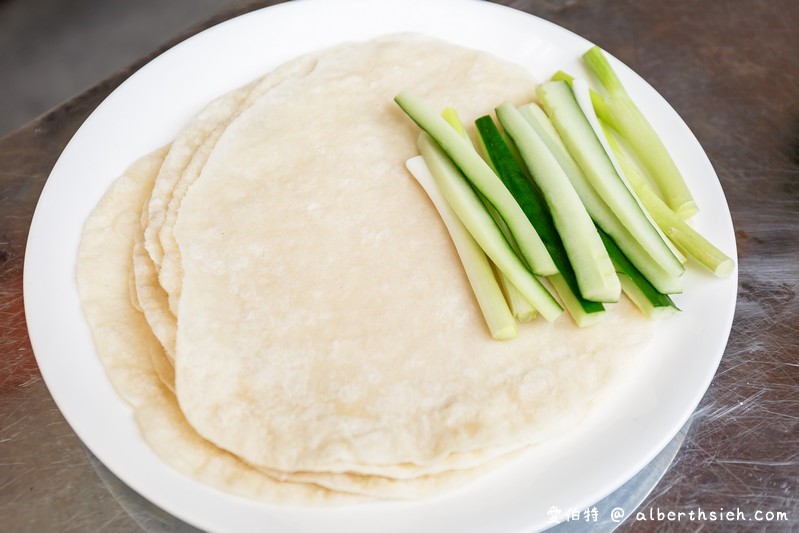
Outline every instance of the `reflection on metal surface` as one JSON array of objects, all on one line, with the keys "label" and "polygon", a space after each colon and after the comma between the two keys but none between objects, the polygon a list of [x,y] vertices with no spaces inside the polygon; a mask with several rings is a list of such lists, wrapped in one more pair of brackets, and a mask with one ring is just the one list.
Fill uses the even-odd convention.
[{"label": "reflection on metal surface", "polygon": [[126,485],[105,467],[88,449],[84,447],[86,454],[99,477],[114,498],[128,514],[144,531],[152,533],[201,533],[197,529],[174,517],[148,501]]},{"label": "reflection on metal surface", "polygon": [[[671,464],[684,441],[692,420],[692,417],[661,452],[646,466],[617,490],[602,500],[585,510],[575,510],[574,520],[570,515],[572,510],[556,510],[561,520],[566,520],[547,530],[547,533],[563,533],[586,532],[597,533],[612,532],[623,523],[629,516],[633,515],[638,507],[651,492],[661,479]],[[595,509],[597,513],[591,513]]]}]

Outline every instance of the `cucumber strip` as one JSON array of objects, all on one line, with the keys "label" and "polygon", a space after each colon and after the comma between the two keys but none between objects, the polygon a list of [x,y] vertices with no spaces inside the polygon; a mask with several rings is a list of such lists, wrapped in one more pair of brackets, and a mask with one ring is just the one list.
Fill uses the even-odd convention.
[{"label": "cucumber strip", "polygon": [[665,235],[653,219],[628,181],[625,173],[616,159],[604,129],[594,111],[588,95],[588,83],[584,80],[575,80],[572,85],[574,94],[577,102],[591,126],[597,138],[600,142],[608,158],[611,162],[617,174],[633,197],[651,225],[658,233],[661,239],[668,247],[673,255],[683,264],[688,260],[673,244]]},{"label": "cucumber strip", "polygon": [[594,325],[600,322],[606,315],[605,307],[601,303],[595,302],[588,302],[580,297],[576,289],[570,283],[562,273],[559,273],[546,278],[550,283],[560,298],[562,303],[578,327],[586,327]]},{"label": "cucumber strip", "polygon": [[[496,109],[497,116],[504,129],[512,139],[546,202],[553,221],[575,274],[581,296],[588,300],[604,302],[616,302],[620,296],[621,286],[606,250],[587,211],[563,170],[541,139],[513,105],[506,101]],[[516,174],[505,184],[523,208],[529,205],[527,213],[529,217],[533,208],[531,202],[536,193],[523,176]]]},{"label": "cucumber strip", "polygon": [[526,201],[520,203],[541,236],[550,254],[559,270],[558,274],[547,277],[558,294],[567,310],[579,326],[597,322],[605,309],[601,303],[588,301],[580,296],[577,280],[562,243],[545,203],[513,155],[509,145],[490,116],[483,116],[476,121],[477,137],[485,147],[487,159],[499,170],[498,175],[512,192],[518,187],[526,197]]},{"label": "cucumber strip", "polygon": [[[518,290],[506,277],[501,271],[496,271],[497,277],[504,294],[513,317],[520,322],[529,322],[535,317],[536,311],[532,304],[525,299]],[[474,146],[456,110],[452,107],[448,107],[442,112],[441,116],[465,139],[474,147]],[[481,198],[495,221],[518,254],[518,248],[515,243],[509,235],[507,228],[501,218],[486,200]],[[495,173],[496,171],[490,161],[487,161]],[[478,137],[478,142],[482,141]]]},{"label": "cucumber strip", "polygon": [[[590,92],[591,101],[594,109],[598,117],[604,122],[611,125],[614,124],[612,115],[608,109],[604,99],[602,95],[591,89]],[[566,81],[571,86],[575,78],[564,71],[557,71],[551,78],[552,81]]]},{"label": "cucumber strip", "polygon": [[500,287],[495,279],[493,270],[486,255],[472,237],[446,201],[421,156],[417,156],[407,161],[406,166],[428,195],[441,217],[452,239],[491,335],[496,340],[506,340],[516,337],[518,332],[515,320],[510,311]]},{"label": "cucumber strip", "polygon": [[610,145],[629,182],[643,203],[663,232],[681,249],[700,264],[711,271],[715,275],[722,278],[730,275],[735,267],[735,262],[716,247],[669,208],[666,204],[649,184],[638,168],[627,156],[614,138],[612,133],[606,128],[606,135]]},{"label": "cucumber strip", "polygon": [[675,314],[681,310],[675,306],[663,305],[657,305],[648,299],[647,295],[636,282],[637,281],[625,273],[619,272],[619,276],[622,286],[623,291],[638,309],[647,317],[653,320],[657,320]]},{"label": "cucumber strip", "polygon": [[612,119],[613,125],[632,146],[640,158],[644,166],[653,178],[669,207],[685,220],[697,212],[697,206],[682,176],[667,149],[651,125],[629,96],[624,86],[600,48],[595,45],[583,55],[586,64],[599,80],[609,94],[605,102]]},{"label": "cucumber strip", "polygon": [[660,292],[671,294],[683,292],[681,278],[668,274],[630,234],[590,184],[582,171],[569,153],[549,118],[538,105],[533,103],[522,106],[519,110],[522,115],[540,136],[566,173],[590,215],[597,225],[610,235],[619,245],[625,254],[634,264]]},{"label": "cucumber strip", "polygon": [[669,296],[660,292],[642,275],[622,252],[610,236],[599,229],[600,235],[617,270],[625,293],[641,312],[651,319],[658,319],[680,311]]},{"label": "cucumber strip", "polygon": [[619,174],[624,180],[630,190],[637,200],[648,217],[672,252],[680,261],[684,266],[687,262],[687,257],[666,234],[655,219],[647,206],[642,200],[638,191],[632,184],[629,174],[633,173],[633,179],[641,175],[636,166],[625,155],[623,161],[617,156],[623,153],[611,131],[611,125],[601,123],[596,116],[596,122],[591,125],[595,127],[595,131],[600,138],[607,152]]},{"label": "cucumber strip", "polygon": [[677,259],[648,218],[618,173],[588,119],[578,104],[570,87],[566,82],[545,82],[538,86],[537,93],[546,111],[573,157],[591,184],[633,237],[666,272],[674,276],[680,276],[684,270],[682,263]]},{"label": "cucumber strip", "polygon": [[432,137],[472,184],[494,207],[504,220],[517,244],[522,255],[534,273],[543,276],[554,274],[557,270],[542,241],[512,196],[488,165],[465,139],[460,136],[449,124],[425,103],[407,91],[403,91],[395,97],[395,101],[415,123]]},{"label": "cucumber strip", "polygon": [[421,134],[418,140],[418,146],[431,173],[448,203],[469,232],[485,253],[547,321],[553,321],[561,314],[562,309],[556,300],[530,271],[515,252],[502,233],[469,183],[439,145],[427,134]]}]

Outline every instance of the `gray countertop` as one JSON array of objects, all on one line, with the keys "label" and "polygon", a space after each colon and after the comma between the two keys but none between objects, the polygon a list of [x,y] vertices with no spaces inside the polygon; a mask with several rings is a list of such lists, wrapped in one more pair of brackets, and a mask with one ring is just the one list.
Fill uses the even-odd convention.
[{"label": "gray countertop", "polygon": [[[644,2],[631,0],[500,1],[564,26],[607,49],[652,84],[681,115],[702,144],[717,172],[730,207],[739,251],[739,295],[732,332],[718,372],[685,431],[684,441],[669,469],[637,510],[643,513],[734,510],[739,509],[748,515],[774,513],[774,522],[626,521],[619,530],[799,530],[799,298],[799,118],[799,2],[784,0]],[[27,334],[22,299],[22,273],[25,242],[36,200],[58,155],[85,118],[107,95],[148,58],[144,59],[0,140],[0,458],[0,514],[4,531],[139,531],[141,527],[122,506],[112,481],[102,474],[56,408],[39,374]],[[237,14],[272,2],[240,2],[202,25],[198,30]],[[166,529],[180,529],[180,524],[166,523]]]}]

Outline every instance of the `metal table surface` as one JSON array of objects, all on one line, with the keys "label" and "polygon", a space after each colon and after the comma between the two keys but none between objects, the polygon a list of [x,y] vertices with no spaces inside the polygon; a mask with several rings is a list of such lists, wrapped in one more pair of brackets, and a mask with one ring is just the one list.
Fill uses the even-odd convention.
[{"label": "metal table surface", "polygon": [[[799,3],[793,0],[683,1],[669,2],[622,0],[533,0],[499,2],[557,23],[602,46],[636,71],[659,91],[688,124],[708,154],[725,191],[734,223],[739,254],[739,295],[731,336],[716,376],[679,440],[684,440],[666,473],[619,531],[674,530],[728,530],[799,531],[799,298],[799,115]],[[131,490],[104,474],[59,413],[40,376],[27,335],[22,296],[23,257],[28,229],[38,196],[61,150],[92,110],[149,57],[115,75],[0,140],[0,522],[6,531],[140,531],[142,527],[181,531],[184,526],[153,516],[147,521],[130,508]],[[167,45],[164,49],[196,32],[235,15],[276,2],[242,1]],[[711,520],[709,512],[741,512],[748,520]],[[669,519],[668,512],[684,513],[680,521]],[[661,467],[647,483],[657,481]]]}]

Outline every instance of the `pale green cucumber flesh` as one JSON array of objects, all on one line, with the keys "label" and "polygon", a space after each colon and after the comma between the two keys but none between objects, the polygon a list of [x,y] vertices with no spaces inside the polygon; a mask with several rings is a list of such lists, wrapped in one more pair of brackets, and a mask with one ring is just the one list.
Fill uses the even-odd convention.
[{"label": "pale green cucumber flesh", "polygon": [[475,240],[495,265],[531,303],[546,320],[552,321],[560,315],[562,309],[555,299],[541,283],[528,269],[512,248],[474,190],[455,165],[437,143],[427,133],[419,136],[418,146],[431,173],[450,206]]},{"label": "pale green cucumber flesh", "polygon": [[563,168],[594,222],[614,239],[627,257],[636,267],[659,291],[668,294],[682,293],[682,279],[667,273],[630,234],[593,188],[566,148],[549,118],[539,106],[533,103],[520,107],[520,113],[536,131]]},{"label": "pale green cucumber flesh", "polygon": [[684,270],[683,266],[663,241],[660,235],[650,222],[618,173],[591,125],[578,104],[567,82],[557,81],[539,85],[537,92],[547,113],[574,159],[599,195],[634,238],[666,272],[674,276],[680,276]]},{"label": "pale green cucumber flesh", "polygon": [[429,134],[469,181],[494,207],[503,219],[516,242],[523,257],[535,274],[546,276],[558,271],[539,236],[507,189],[489,166],[472,147],[451,125],[424,102],[407,91],[403,91],[395,97],[395,101],[412,120],[423,130]]},{"label": "pale green cucumber flesh", "polygon": [[578,282],[580,293],[587,300],[606,302],[616,302],[620,295],[621,287],[616,273],[593,223],[580,198],[558,162],[535,131],[512,104],[505,102],[496,110],[499,121],[514,143],[545,200]]},{"label": "pale green cucumber flesh", "polygon": [[619,274],[624,292],[645,315],[651,318],[666,316],[680,311],[669,296],[660,292],[642,275],[622,252],[610,236],[599,229],[600,235]]},{"label": "pale green cucumber flesh", "polygon": [[[588,322],[584,315],[604,312],[604,306],[600,303],[587,300],[581,297],[574,272],[545,203],[515,157],[509,145],[490,116],[483,116],[476,121],[479,142],[483,148],[488,161],[496,169],[497,173],[520,204],[525,213],[536,228],[545,244],[559,271],[556,275],[548,277],[567,309],[578,324]],[[553,282],[554,276],[563,281],[559,283]]]}]

